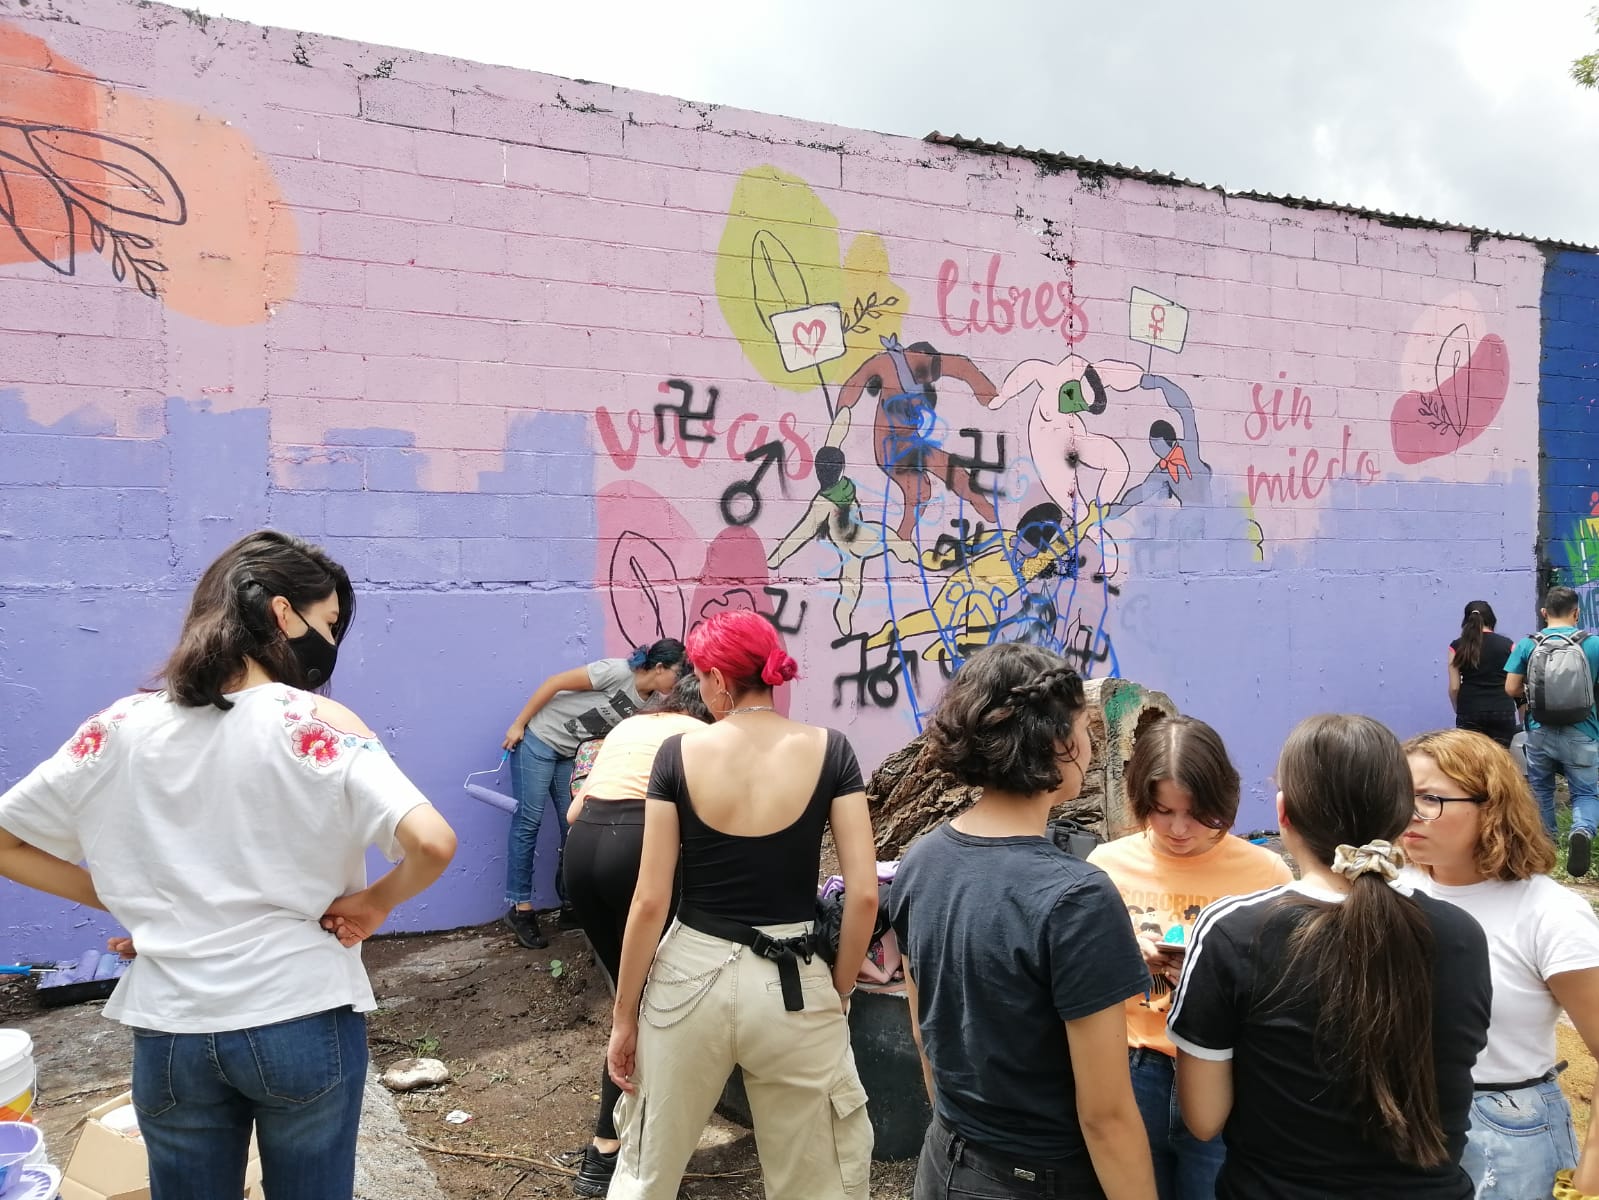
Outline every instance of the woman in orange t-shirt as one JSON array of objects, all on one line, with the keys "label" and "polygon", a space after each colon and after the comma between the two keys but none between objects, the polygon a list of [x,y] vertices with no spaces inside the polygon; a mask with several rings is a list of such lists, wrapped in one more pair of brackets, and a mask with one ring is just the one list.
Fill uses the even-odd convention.
[{"label": "woman in orange t-shirt", "polygon": [[1127,1001],[1127,1030],[1134,1091],[1148,1132],[1160,1200],[1211,1200],[1226,1151],[1220,1137],[1206,1141],[1192,1137],[1179,1116],[1175,1086],[1175,1048],[1166,1034],[1166,1017],[1183,960],[1186,938],[1201,910],[1221,897],[1252,892],[1291,881],[1292,875],[1282,857],[1229,834],[1239,805],[1240,779],[1216,730],[1195,718],[1176,716],[1163,719],[1140,734],[1126,772],[1126,809],[1142,827],[1139,832],[1095,848],[1088,860],[1108,873],[1121,893],[1152,976],[1151,992]]}]

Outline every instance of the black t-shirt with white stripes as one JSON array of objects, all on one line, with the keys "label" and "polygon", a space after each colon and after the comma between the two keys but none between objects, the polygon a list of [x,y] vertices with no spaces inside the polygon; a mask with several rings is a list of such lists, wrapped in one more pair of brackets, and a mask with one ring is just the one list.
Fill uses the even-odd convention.
[{"label": "black t-shirt with white stripes", "polygon": [[1216,902],[1204,911],[1194,929],[1168,1029],[1176,1048],[1201,1059],[1231,1060],[1234,1100],[1224,1133],[1228,1156],[1217,1185],[1218,1200],[1319,1200],[1324,1197],[1403,1198],[1407,1200],[1471,1200],[1474,1185],[1458,1163],[1464,1147],[1473,1092],[1472,1066],[1486,1043],[1492,992],[1485,936],[1475,920],[1454,906],[1417,893],[1413,898],[1430,920],[1434,936],[1432,1047],[1416,1046],[1417,1055],[1432,1053],[1450,1164],[1430,1169],[1409,1165],[1364,1135],[1365,1115],[1347,1083],[1317,1057],[1316,1034],[1321,1022],[1321,1004],[1302,967],[1291,968],[1290,937],[1312,911],[1295,896],[1330,902],[1339,897],[1302,882]]}]

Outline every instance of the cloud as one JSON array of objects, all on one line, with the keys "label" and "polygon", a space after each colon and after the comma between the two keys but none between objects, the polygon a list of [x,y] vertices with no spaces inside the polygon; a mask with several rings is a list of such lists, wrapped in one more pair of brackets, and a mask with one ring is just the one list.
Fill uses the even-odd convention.
[{"label": "cloud", "polygon": [[1237,0],[1110,5],[1079,0],[934,0],[888,9],[854,0],[812,0],[804,5],[760,5],[741,0],[702,0],[689,8],[622,0],[605,6],[504,5],[497,0],[454,0],[449,6],[393,4],[391,0],[212,0],[225,15],[580,77],[686,98],[911,136],[939,130],[1142,166],[1233,188],[1285,193],[1599,245],[1599,96],[1569,82],[1569,60],[1599,42],[1577,5],[1511,6],[1496,0],[1348,0],[1338,9]]}]

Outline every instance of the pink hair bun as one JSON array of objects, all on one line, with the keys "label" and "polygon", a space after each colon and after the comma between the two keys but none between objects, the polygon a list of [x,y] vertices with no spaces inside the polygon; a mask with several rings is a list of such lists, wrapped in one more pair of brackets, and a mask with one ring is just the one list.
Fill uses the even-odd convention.
[{"label": "pink hair bun", "polygon": [[774,687],[792,680],[798,673],[797,662],[780,647],[771,651],[767,658],[761,677],[766,684]]}]

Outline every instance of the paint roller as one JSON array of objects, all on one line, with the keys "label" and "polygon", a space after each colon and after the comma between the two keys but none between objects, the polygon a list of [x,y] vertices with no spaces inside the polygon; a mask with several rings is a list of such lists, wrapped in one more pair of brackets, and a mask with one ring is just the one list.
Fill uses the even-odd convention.
[{"label": "paint roller", "polygon": [[496,767],[490,770],[469,773],[464,782],[464,788],[469,795],[507,813],[514,813],[517,806],[514,798],[497,791],[490,787],[472,782],[474,778],[482,776],[497,777],[511,756],[509,751],[505,751]]}]

